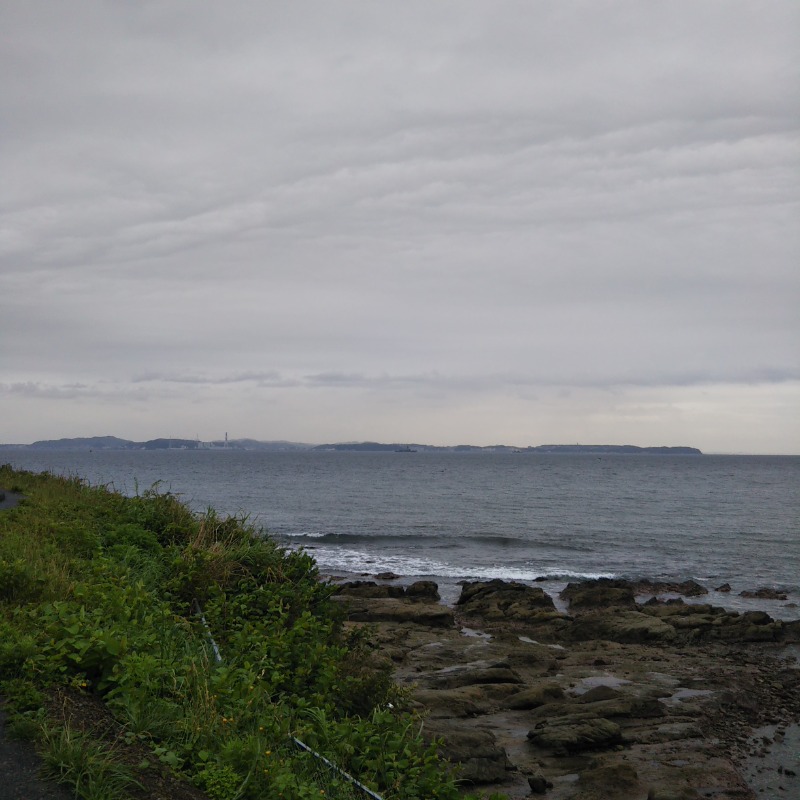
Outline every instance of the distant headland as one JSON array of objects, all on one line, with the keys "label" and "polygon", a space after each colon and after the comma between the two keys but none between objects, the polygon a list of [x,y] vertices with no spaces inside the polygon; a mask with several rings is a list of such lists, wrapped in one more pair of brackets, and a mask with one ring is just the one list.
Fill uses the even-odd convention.
[{"label": "distant headland", "polygon": [[442,446],[413,443],[381,443],[368,441],[324,444],[311,444],[286,441],[261,441],[247,438],[206,442],[195,439],[171,438],[159,438],[139,442],[111,436],[99,436],[36,441],[30,444],[0,444],[0,449],[47,450],[51,451],[68,450],[188,450],[219,451],[223,450],[289,452],[319,451],[354,452],[393,452],[406,453],[425,452],[551,454],[610,454],[703,455],[699,449],[686,446],[655,446],[643,447],[632,445],[549,444],[523,447],[506,445],[479,446],[466,444],[451,446]]}]

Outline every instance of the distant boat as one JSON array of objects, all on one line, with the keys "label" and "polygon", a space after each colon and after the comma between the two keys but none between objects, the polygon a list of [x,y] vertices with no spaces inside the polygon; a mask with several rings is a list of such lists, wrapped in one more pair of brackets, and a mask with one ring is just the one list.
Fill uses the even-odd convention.
[{"label": "distant boat", "polygon": [[394,452],[401,453],[410,453],[417,452],[416,450],[406,446],[398,448],[394,450],[396,451]]}]

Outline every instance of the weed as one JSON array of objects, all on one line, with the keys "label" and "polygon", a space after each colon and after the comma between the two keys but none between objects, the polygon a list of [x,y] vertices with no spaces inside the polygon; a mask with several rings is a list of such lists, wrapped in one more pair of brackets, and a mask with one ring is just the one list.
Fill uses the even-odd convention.
[{"label": "weed", "polygon": [[40,741],[41,753],[46,771],[55,778],[73,787],[77,796],[86,800],[121,800],[127,796],[127,790],[138,785],[131,769],[114,758],[112,752],[96,742],[66,726],[51,727],[43,726]]},{"label": "weed", "polygon": [[[450,771],[442,768],[434,746],[421,740],[419,721],[406,711],[386,664],[375,656],[367,634],[345,635],[339,606],[331,600],[332,587],[320,581],[316,564],[306,552],[286,552],[241,517],[221,518],[211,509],[199,517],[157,485],[131,498],[78,479],[15,471],[0,465],[0,485],[18,485],[27,502],[0,516],[0,687],[12,700],[19,727],[29,735],[39,727],[45,760],[51,772],[71,784],[79,797],[113,800],[133,785],[134,775],[106,745],[65,725],[44,724],[43,696],[62,686],[103,699],[123,730],[118,747],[136,743],[150,748],[153,757],[206,791],[215,800],[259,800],[265,797],[305,800],[322,796],[347,800],[354,797],[352,785],[291,743],[293,734],[390,800],[454,800],[460,795]],[[220,664],[211,649],[218,645],[224,659]]]}]

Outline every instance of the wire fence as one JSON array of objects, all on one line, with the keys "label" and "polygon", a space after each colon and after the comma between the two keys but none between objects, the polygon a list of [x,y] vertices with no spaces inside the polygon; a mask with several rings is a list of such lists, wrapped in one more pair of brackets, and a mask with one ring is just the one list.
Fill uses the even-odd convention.
[{"label": "wire fence", "polygon": [[384,800],[381,796],[370,789],[326,758],[295,737],[291,737],[290,741],[295,749],[295,755],[293,759],[303,771],[303,778],[317,787],[325,797],[339,800]]},{"label": "wire fence", "polygon": [[[297,765],[296,776],[319,789],[321,797],[338,800],[384,800],[384,798],[363,784],[323,755],[317,752],[296,737],[290,736],[285,745],[285,754],[290,756]],[[196,614],[200,619],[212,649],[215,662],[219,664],[223,663],[222,656],[198,601],[195,598],[194,605]]]}]

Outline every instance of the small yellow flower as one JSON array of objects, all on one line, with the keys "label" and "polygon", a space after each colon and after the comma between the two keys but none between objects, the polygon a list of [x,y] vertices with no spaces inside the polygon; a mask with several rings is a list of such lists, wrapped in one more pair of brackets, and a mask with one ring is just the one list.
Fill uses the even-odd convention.
[{"label": "small yellow flower", "polygon": [[271,755],[271,750],[266,750],[265,753],[266,757],[267,756]]}]

